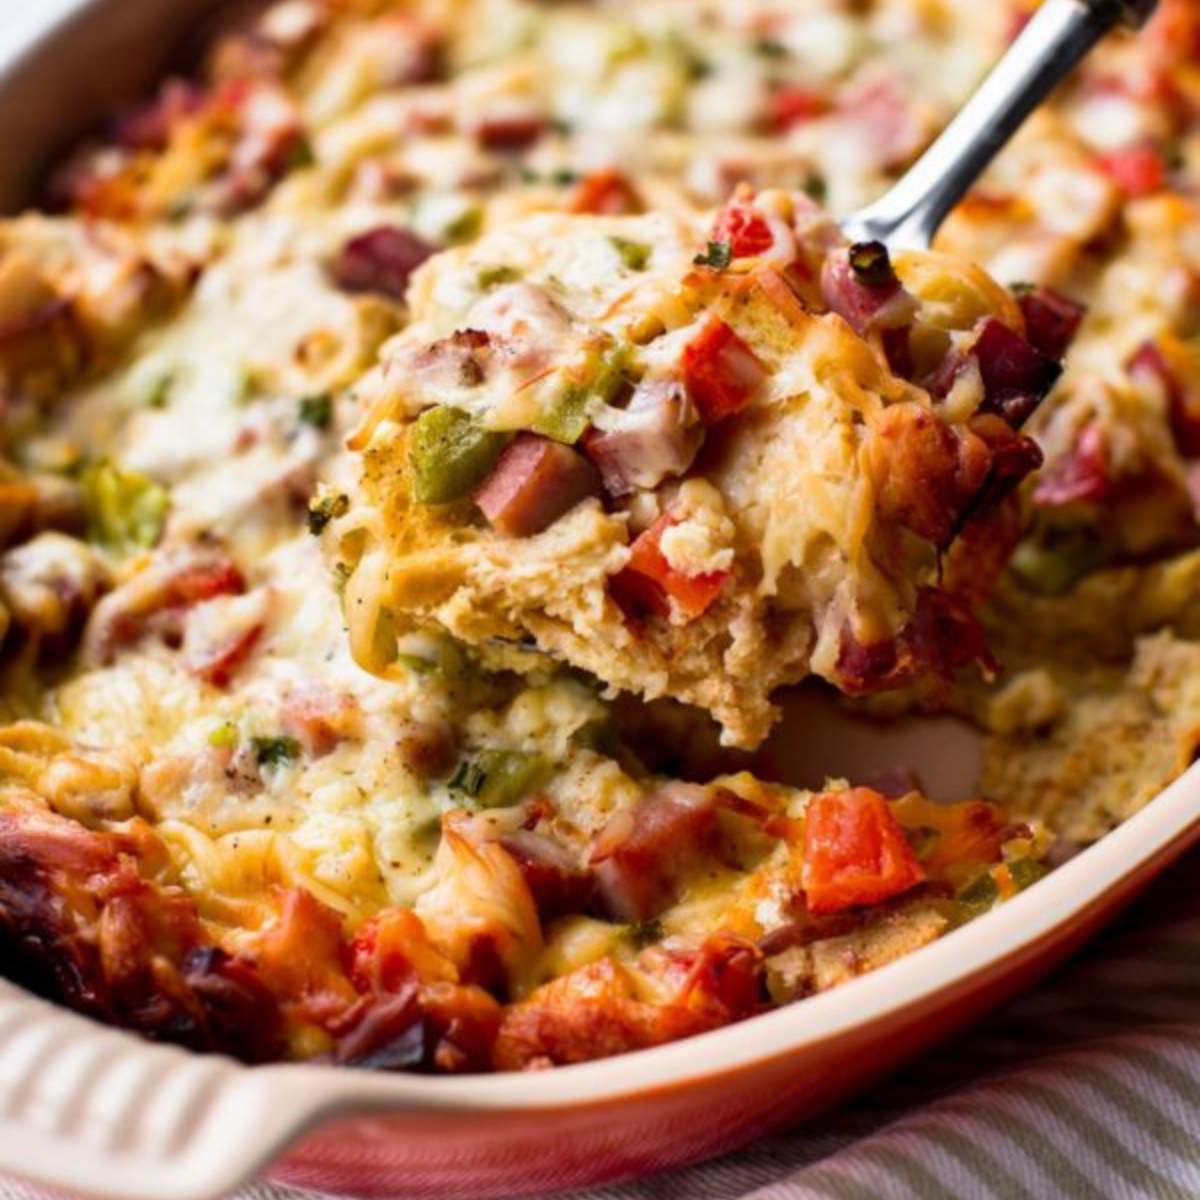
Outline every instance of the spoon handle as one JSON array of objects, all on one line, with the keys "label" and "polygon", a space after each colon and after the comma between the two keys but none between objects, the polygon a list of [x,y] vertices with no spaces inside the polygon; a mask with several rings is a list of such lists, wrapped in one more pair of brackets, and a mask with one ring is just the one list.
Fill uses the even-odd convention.
[{"label": "spoon handle", "polygon": [[1136,27],[1148,19],[1158,0],[1046,0],[955,118],[912,167],[881,199],[841,222],[843,230],[853,241],[880,241],[895,249],[927,248],[943,220],[1033,110],[1110,29],[1121,23]]}]

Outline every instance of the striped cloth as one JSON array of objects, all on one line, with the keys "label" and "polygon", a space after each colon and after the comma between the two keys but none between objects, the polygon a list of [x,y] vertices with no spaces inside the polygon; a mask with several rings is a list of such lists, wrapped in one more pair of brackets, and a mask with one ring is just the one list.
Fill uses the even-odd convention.
[{"label": "striped cloth", "polygon": [[[575,1200],[1053,1200],[1180,1200],[1200,1198],[1200,888],[1199,853],[1166,875],[1145,898],[1087,951],[1039,989],[995,1014],[979,1028],[929,1054],[895,1078],[839,1111],[793,1132],[777,1135],[723,1159],[632,1183],[576,1194]],[[236,1200],[306,1200],[311,1194],[259,1184],[240,1193]],[[42,1200],[27,1187],[0,1184],[0,1200]]]}]

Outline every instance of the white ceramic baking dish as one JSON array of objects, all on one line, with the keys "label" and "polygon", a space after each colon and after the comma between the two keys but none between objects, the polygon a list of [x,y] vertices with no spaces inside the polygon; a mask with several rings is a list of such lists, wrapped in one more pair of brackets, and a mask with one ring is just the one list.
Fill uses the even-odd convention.
[{"label": "white ceramic baking dish", "polygon": [[[520,1076],[437,1078],[377,1075],[315,1066],[242,1067],[230,1061],[152,1045],[63,1011],[0,982],[0,1172],[88,1196],[143,1200],[209,1200],[266,1168],[278,1178],[325,1190],[372,1197],[482,1197],[526,1194],[620,1178],[717,1154],[772,1128],[809,1116],[893,1068],[1030,983],[1070,953],[1200,836],[1200,776],[1194,768],[1124,826],[1000,909],[904,960],[816,998],[691,1040],[605,1061]],[[212,8],[211,0],[24,0],[35,10],[20,39],[0,49],[0,206],[18,207],[42,167],[105,108],[145,86],[167,61],[191,19]],[[909,762],[942,793],[962,795],[969,787],[974,762],[972,738],[951,722],[935,721],[882,729],[856,727],[808,703],[792,714],[784,744],[801,783],[828,771]]]}]

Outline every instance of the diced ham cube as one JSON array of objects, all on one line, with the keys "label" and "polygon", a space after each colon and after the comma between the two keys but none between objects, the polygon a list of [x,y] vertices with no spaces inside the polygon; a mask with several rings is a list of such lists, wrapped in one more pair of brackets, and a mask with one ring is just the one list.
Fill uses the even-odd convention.
[{"label": "diced ham cube", "polygon": [[571,212],[607,215],[626,215],[639,213],[644,210],[641,198],[635,187],[623,173],[611,168],[592,172],[579,181],[571,197],[568,207]]},{"label": "diced ham cube", "polygon": [[695,408],[681,384],[670,380],[645,381],[636,388],[627,407],[617,411],[608,427],[603,430],[593,428],[585,437],[582,447],[598,468],[605,491],[616,499],[639,489],[654,489],[666,478],[681,475],[689,468],[704,438],[704,427]]},{"label": "diced ham cube", "polygon": [[865,243],[829,253],[822,266],[821,277],[822,296],[830,310],[840,315],[860,336],[875,330],[899,329],[910,324],[915,313],[915,301],[905,290],[892,269],[885,249],[879,243]]},{"label": "diced ham cube", "polygon": [[1034,494],[1035,503],[1045,507],[1054,507],[1077,503],[1101,503],[1112,494],[1114,487],[1110,464],[1107,440],[1103,429],[1098,423],[1091,423],[1083,429],[1071,451],[1051,465],[1038,481]]},{"label": "diced ham cube", "polygon": [[547,128],[547,122],[537,113],[515,113],[509,114],[490,114],[482,119],[475,125],[474,132],[476,139],[484,148],[500,152],[517,152],[525,149],[537,141]]},{"label": "diced ham cube", "polygon": [[1037,407],[1061,374],[1061,365],[1037,349],[1019,334],[994,317],[984,319],[973,349],[984,385],[985,399],[979,411],[999,413],[1014,428],[1019,427]]},{"label": "diced ham cube", "polygon": [[516,862],[533,897],[539,916],[543,923],[563,914],[584,912],[590,908],[594,899],[595,883],[591,872],[578,864],[561,844],[546,836],[529,830],[520,830],[501,838],[499,842]]},{"label": "diced ham cube", "polygon": [[713,425],[743,409],[754,397],[765,381],[767,372],[752,350],[725,322],[711,316],[684,348],[682,362],[684,379],[691,399],[706,425]]},{"label": "diced ham cube", "polygon": [[1027,292],[1019,297],[1019,305],[1026,321],[1026,339],[1035,349],[1049,358],[1058,360],[1062,359],[1077,331],[1086,311],[1084,306],[1049,288],[1041,287]]},{"label": "diced ham cube", "polygon": [[712,789],[685,783],[670,783],[643,797],[635,806],[617,812],[597,836],[590,851],[590,862],[603,908],[613,919],[631,922],[653,919],[674,901],[680,883],[701,861],[715,853],[718,833],[716,793]]},{"label": "diced ham cube", "polygon": [[417,268],[436,252],[436,248],[408,230],[395,226],[380,226],[350,239],[342,248],[331,266],[332,277],[338,287],[348,292],[377,292],[399,300],[404,299],[410,277]]},{"label": "diced ham cube", "polygon": [[689,575],[673,568],[660,547],[663,534],[682,518],[668,512],[634,541],[628,563],[609,580],[609,590],[615,602],[629,617],[636,620],[649,613],[668,620],[677,613],[685,620],[694,620],[703,614],[717,598],[731,573],[725,570]]},{"label": "diced ham cube", "polygon": [[539,435],[523,432],[504,450],[492,471],[473,493],[475,501],[494,529],[508,536],[527,537],[542,532],[582,500],[597,493],[599,489],[596,471],[590,463],[572,448]]}]

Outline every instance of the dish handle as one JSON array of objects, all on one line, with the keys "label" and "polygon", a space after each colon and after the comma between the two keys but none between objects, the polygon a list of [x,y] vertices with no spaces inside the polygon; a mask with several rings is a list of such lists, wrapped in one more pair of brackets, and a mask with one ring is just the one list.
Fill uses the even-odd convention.
[{"label": "dish handle", "polygon": [[45,1187],[99,1200],[216,1200],[246,1182],[317,1116],[321,1102],[310,1087],[280,1087],[279,1067],[257,1072],[222,1057],[194,1055],[174,1047],[153,1045],[54,1006],[0,980],[0,1176],[18,1176]]}]

